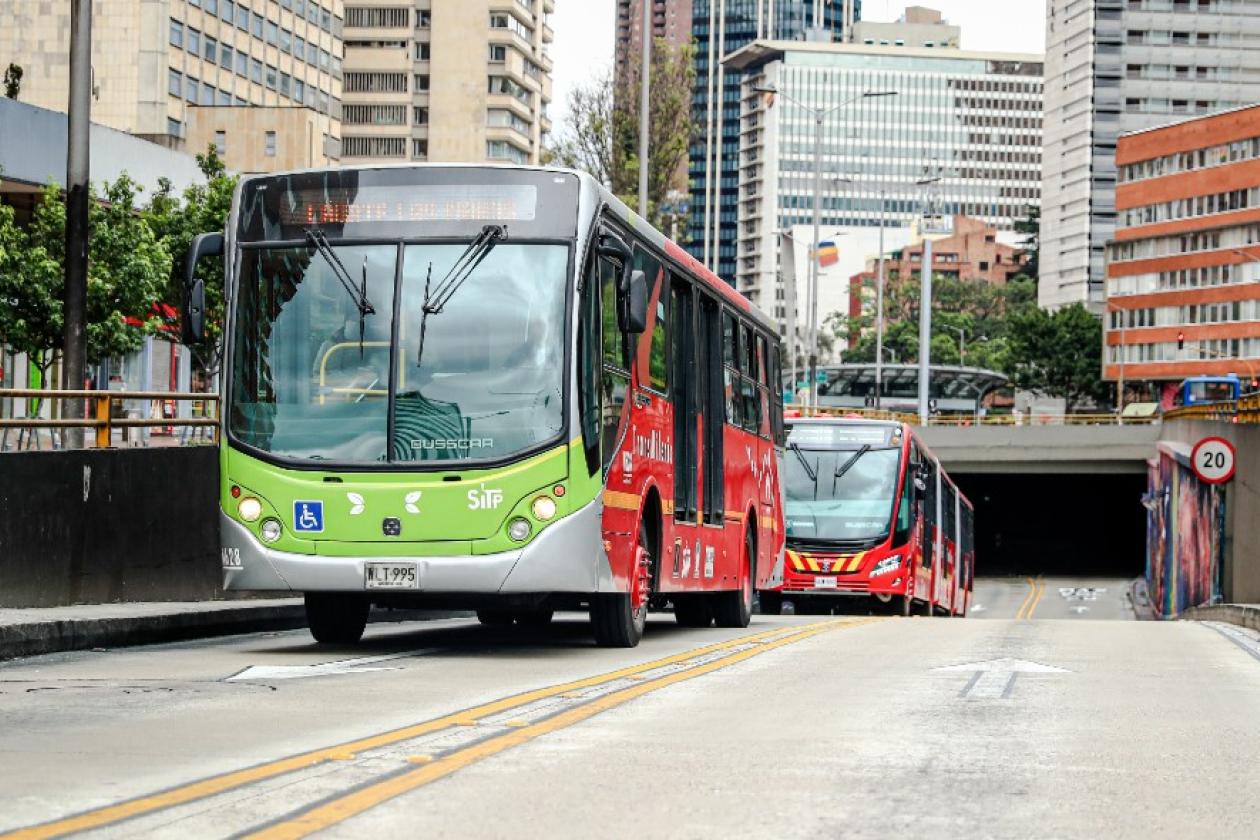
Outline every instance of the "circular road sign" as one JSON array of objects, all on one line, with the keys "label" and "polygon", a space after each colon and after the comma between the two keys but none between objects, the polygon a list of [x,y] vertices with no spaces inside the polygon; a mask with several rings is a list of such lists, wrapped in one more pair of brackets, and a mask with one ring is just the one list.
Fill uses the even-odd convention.
[{"label": "circular road sign", "polygon": [[1191,454],[1192,468],[1200,481],[1209,484],[1224,483],[1233,477],[1235,470],[1235,449],[1230,442],[1221,437],[1211,436],[1200,440],[1194,447]]}]

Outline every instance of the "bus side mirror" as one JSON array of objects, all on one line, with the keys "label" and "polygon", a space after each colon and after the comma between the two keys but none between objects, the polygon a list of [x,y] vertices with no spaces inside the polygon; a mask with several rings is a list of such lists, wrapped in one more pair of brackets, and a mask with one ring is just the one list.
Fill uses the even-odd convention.
[{"label": "bus side mirror", "polygon": [[645,273],[640,270],[631,270],[627,287],[622,295],[621,305],[619,309],[620,321],[619,327],[623,332],[637,335],[643,333],[647,327],[648,292]]},{"label": "bus side mirror", "polygon": [[182,337],[185,344],[195,343],[203,339],[205,334],[205,287],[203,281],[195,277],[197,263],[202,257],[221,256],[224,250],[224,237],[220,232],[198,234],[194,239],[189,249],[185,263],[184,286],[185,293],[184,308],[182,315]]}]

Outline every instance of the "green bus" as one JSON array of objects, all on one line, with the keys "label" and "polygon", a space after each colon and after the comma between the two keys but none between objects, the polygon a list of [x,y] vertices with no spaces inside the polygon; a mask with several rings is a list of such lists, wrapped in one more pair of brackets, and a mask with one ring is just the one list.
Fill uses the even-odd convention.
[{"label": "green bus", "polygon": [[[682,604],[679,621],[747,625],[754,587],[772,576],[782,546],[772,422],[779,375],[774,325],[589,177],[569,170],[463,165],[345,168],[245,177],[238,187],[225,232],[197,236],[188,254],[185,329],[189,341],[205,334],[205,289],[195,270],[201,258],[224,254],[226,311],[221,379],[221,560],[227,589],[303,592],[311,632],[319,642],[352,643],[362,634],[371,604],[474,609],[489,624],[546,624],[556,609],[588,608],[598,643],[627,647],[640,641],[650,601]],[[721,318],[743,361],[726,358],[719,342],[704,372],[713,409],[704,429],[704,398],[687,385],[702,354],[690,336],[699,321],[669,329],[668,312],[712,313],[712,324],[699,326],[721,342]],[[695,507],[699,474],[721,475],[722,444],[752,463],[729,469],[721,537]],[[696,574],[666,574],[659,559],[693,541],[684,526],[709,530],[694,542]],[[730,427],[731,373],[740,410]]]}]

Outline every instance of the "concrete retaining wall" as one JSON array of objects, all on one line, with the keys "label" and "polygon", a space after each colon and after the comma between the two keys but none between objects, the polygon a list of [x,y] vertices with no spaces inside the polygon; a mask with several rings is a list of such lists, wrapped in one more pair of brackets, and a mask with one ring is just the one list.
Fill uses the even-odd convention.
[{"label": "concrete retaining wall", "polygon": [[960,473],[1096,474],[1101,473],[1145,474],[1145,461],[1152,456],[1161,431],[1158,425],[1099,426],[1081,425],[1027,425],[1023,426],[973,426],[969,427],[931,426],[919,430],[924,440],[949,471]]},{"label": "concrete retaining wall", "polygon": [[1213,435],[1223,437],[1234,445],[1237,455],[1235,476],[1226,486],[1225,566],[1222,588],[1225,601],[1239,604],[1260,603],[1260,425],[1237,425],[1211,421],[1175,420],[1162,424],[1161,440],[1178,442],[1191,447],[1200,439]]},{"label": "concrete retaining wall", "polygon": [[201,600],[222,597],[216,516],[218,473],[217,449],[205,447],[12,453],[0,454],[0,607],[36,607],[108,602]]}]

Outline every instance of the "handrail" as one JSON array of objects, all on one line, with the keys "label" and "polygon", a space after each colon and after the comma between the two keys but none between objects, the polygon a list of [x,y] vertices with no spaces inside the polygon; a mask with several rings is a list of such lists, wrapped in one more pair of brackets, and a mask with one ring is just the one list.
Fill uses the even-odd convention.
[{"label": "handrail", "polygon": [[[968,427],[973,426],[1034,426],[1057,425],[1148,425],[1160,422],[1159,416],[1124,416],[1114,413],[1036,414],[1009,413],[1005,414],[989,414],[978,416],[971,414],[940,414],[929,417],[928,426]],[[785,409],[797,411],[801,417],[821,416],[889,420],[915,425],[921,425],[918,414],[870,408],[823,406],[813,408],[797,405],[786,405]]]},{"label": "handrail", "polygon": [[[30,417],[0,418],[0,430],[17,429],[95,428],[95,447],[108,449],[112,444],[112,433],[114,429],[179,427],[212,429],[212,442],[218,443],[218,395],[209,393],[147,391],[122,391],[79,389],[63,389],[0,388],[0,398],[31,399],[59,401],[77,399],[90,400],[93,404],[93,417],[83,419]],[[113,417],[111,410],[112,402],[125,400],[203,403],[205,416],[184,418],[152,417],[135,418]]]}]

